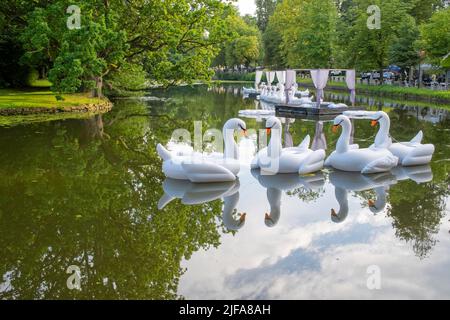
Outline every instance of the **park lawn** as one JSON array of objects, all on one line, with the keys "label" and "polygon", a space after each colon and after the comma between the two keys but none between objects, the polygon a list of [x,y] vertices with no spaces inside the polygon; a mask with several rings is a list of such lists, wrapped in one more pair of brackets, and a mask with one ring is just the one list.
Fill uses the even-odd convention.
[{"label": "park lawn", "polygon": [[87,94],[82,93],[78,94],[65,94],[61,96],[65,99],[62,101],[57,101],[55,94],[50,91],[28,90],[20,90],[0,89],[0,108],[30,108],[34,107],[47,108],[55,108],[74,107],[89,104],[97,104],[105,100],[98,98],[92,98]]},{"label": "park lawn", "polygon": [[35,80],[30,83],[30,87],[35,88],[49,88],[53,85],[52,84],[49,80],[43,79],[41,80]]}]

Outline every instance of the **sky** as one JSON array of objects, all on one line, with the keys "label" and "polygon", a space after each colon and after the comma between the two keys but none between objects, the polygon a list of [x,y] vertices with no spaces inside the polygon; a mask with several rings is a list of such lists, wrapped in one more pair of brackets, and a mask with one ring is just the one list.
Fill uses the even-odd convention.
[{"label": "sky", "polygon": [[238,0],[238,5],[241,15],[249,14],[254,15],[256,11],[256,7],[255,2],[254,0]]}]

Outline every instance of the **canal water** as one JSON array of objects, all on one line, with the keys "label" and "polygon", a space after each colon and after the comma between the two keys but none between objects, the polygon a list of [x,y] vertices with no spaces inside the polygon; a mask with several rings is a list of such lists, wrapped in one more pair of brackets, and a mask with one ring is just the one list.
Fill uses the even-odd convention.
[{"label": "canal water", "polygon": [[[201,185],[165,179],[155,147],[159,142],[171,148],[188,148],[170,138],[176,129],[188,130],[193,141],[195,129],[201,124],[202,134],[211,129],[221,129],[228,119],[237,117],[240,110],[263,108],[258,101],[242,98],[240,87],[235,85],[189,86],[149,92],[145,98],[116,99],[113,110],[106,114],[75,119],[0,120],[0,299],[177,299],[357,299],[450,298],[450,188],[450,113],[441,106],[434,106],[421,102],[397,101],[365,96],[358,97],[357,104],[370,110],[383,110],[389,114],[392,122],[391,133],[398,141],[410,141],[421,129],[424,133],[424,142],[436,144],[436,152],[431,165],[413,168],[397,168],[390,173],[366,176],[329,170],[307,176],[289,175],[263,176],[249,168],[249,162],[256,151],[256,135],[239,138],[242,166],[238,182]],[[283,135],[285,145],[298,145],[307,134],[329,154],[334,150],[338,136],[332,133],[331,122],[282,118],[285,129]],[[377,130],[367,120],[355,121],[354,142],[363,147],[371,145]],[[264,129],[264,119],[242,117],[249,129]],[[327,100],[346,102],[349,96],[344,93],[328,93]],[[202,146],[209,151],[214,151],[214,144],[205,139]]]}]

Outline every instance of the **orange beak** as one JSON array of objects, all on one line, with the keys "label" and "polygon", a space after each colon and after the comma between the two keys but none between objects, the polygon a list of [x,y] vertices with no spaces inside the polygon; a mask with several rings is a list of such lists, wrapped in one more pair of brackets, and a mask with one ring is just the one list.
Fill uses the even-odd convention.
[{"label": "orange beak", "polygon": [[335,217],[339,217],[338,216],[335,210],[333,209],[331,209],[331,216]]},{"label": "orange beak", "polygon": [[338,131],[338,127],[339,129],[340,125],[334,125],[332,128],[332,132],[335,133],[339,132]]},{"label": "orange beak", "polygon": [[266,131],[267,135],[270,135],[271,133],[271,128],[267,128]]},{"label": "orange beak", "polygon": [[241,215],[239,219],[239,224],[243,224],[244,223],[246,219],[246,215],[248,214],[244,213],[242,214]]},{"label": "orange beak", "polygon": [[375,206],[375,202],[372,200],[368,200],[368,203],[369,207],[374,207]]},{"label": "orange beak", "polygon": [[248,137],[248,130],[244,129],[242,130],[242,134],[244,137]]},{"label": "orange beak", "polygon": [[373,127],[377,126],[378,122],[377,120],[372,120],[371,123],[372,128]]}]

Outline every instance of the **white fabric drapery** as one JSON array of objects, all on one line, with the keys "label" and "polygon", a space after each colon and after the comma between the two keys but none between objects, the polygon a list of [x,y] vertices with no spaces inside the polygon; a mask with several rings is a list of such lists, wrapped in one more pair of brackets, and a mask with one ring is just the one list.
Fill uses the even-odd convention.
[{"label": "white fabric drapery", "polygon": [[255,88],[258,89],[259,85],[260,84],[262,79],[263,73],[262,71],[256,71],[255,82]]},{"label": "white fabric drapery", "polygon": [[317,98],[316,96],[317,101],[317,105],[320,106],[321,100],[323,96],[323,91],[327,84],[328,79],[329,75],[329,70],[327,69],[320,69],[316,70],[311,70],[311,76],[316,89],[317,89]]},{"label": "white fabric drapery", "polygon": [[275,77],[275,72],[266,72],[266,75],[269,87],[271,84],[272,86],[273,81],[274,83]]},{"label": "white fabric drapery", "polygon": [[278,82],[284,85],[285,85],[286,81],[286,71],[277,71],[276,74],[276,76],[278,80]]},{"label": "white fabric drapery", "polygon": [[346,75],[346,83],[348,88],[351,92],[351,94],[350,99],[353,106],[355,105],[356,95],[356,71],[354,70],[347,70]]},{"label": "white fabric drapery", "polygon": [[296,82],[296,71],[292,70],[287,70],[286,73],[285,89],[286,93],[286,102],[289,103],[289,92],[293,87]]}]

